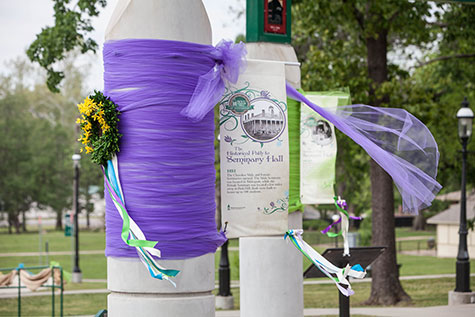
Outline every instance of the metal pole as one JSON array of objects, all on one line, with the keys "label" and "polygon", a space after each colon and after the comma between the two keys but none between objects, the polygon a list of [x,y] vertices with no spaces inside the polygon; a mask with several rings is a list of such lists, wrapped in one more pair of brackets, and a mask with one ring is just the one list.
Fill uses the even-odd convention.
[{"label": "metal pole", "polygon": [[350,317],[350,300],[349,296],[346,296],[342,294],[342,293],[338,291],[339,295],[339,317]]},{"label": "metal pole", "polygon": [[38,218],[38,224],[39,242],[39,265],[40,265],[44,264],[42,262],[42,220],[40,215]]},{"label": "metal pole", "polygon": [[221,251],[219,269],[219,289],[218,296],[230,296],[232,295],[230,289],[230,270],[228,254],[228,241],[226,241],[221,247]]},{"label": "metal pole", "polygon": [[55,287],[54,270],[55,269],[53,265],[51,273],[52,281],[52,317],[56,316],[55,315],[55,292],[54,294]]},{"label": "metal pole", "polygon": [[18,275],[18,316],[20,317],[21,315],[21,279],[20,275],[21,271],[21,268],[19,268],[17,269]]},{"label": "metal pole", "polygon": [[61,285],[60,302],[60,316],[63,317],[63,292],[64,288],[63,281],[63,270],[61,266],[60,269],[60,281]]},{"label": "metal pole", "polygon": [[466,211],[466,172],[467,150],[468,137],[462,137],[462,165],[461,198],[460,205],[461,203],[460,216],[459,241],[459,245],[456,264],[456,285],[455,292],[471,292],[470,287],[470,265],[467,244],[467,236],[468,232],[467,228]]},{"label": "metal pole", "polygon": [[73,282],[81,282],[81,271],[79,267],[79,220],[78,222],[79,214],[79,204],[78,200],[79,192],[79,165],[76,161],[75,166],[74,187],[74,213],[75,217],[74,222],[75,232],[75,258],[73,271],[73,275],[75,275],[80,279]]}]

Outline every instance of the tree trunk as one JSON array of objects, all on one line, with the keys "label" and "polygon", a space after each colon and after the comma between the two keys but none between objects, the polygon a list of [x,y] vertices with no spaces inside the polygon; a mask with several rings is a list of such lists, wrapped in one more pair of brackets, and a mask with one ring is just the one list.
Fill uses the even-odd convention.
[{"label": "tree trunk", "polygon": [[60,211],[56,211],[56,224],[55,226],[56,230],[62,230],[62,212]]},{"label": "tree trunk", "polygon": [[[372,244],[376,246],[386,246],[387,248],[383,254],[371,265],[372,271],[372,284],[370,297],[365,304],[376,305],[393,305],[400,301],[408,301],[411,299],[403,289],[399,281],[396,254],[395,237],[394,202],[393,182],[391,178],[375,161],[371,160],[370,169],[372,200]],[[389,101],[389,96],[385,95],[377,97],[375,91],[379,85],[386,81],[388,76],[387,61],[387,30],[382,30],[377,36],[366,39],[368,68],[369,76],[373,81],[373,85],[370,90],[370,98],[372,105],[378,106]]]},{"label": "tree trunk", "polygon": [[372,277],[372,281],[370,298],[366,302],[366,304],[373,305],[393,305],[401,301],[410,301],[410,298],[403,289],[399,280],[396,255],[395,230],[394,209],[394,197],[392,179],[377,163],[371,160],[372,214],[372,244],[376,246],[386,246],[385,252],[371,265]]},{"label": "tree trunk", "polygon": [[19,215],[15,213],[12,213],[11,216],[11,222],[13,226],[15,229],[15,233],[19,234],[20,232],[20,227],[21,227],[19,219]]},{"label": "tree trunk", "polygon": [[12,234],[12,224],[13,226],[12,219],[12,213],[10,212],[8,212],[8,233],[11,234]]},{"label": "tree trunk", "polygon": [[22,211],[22,232],[27,232],[26,225],[26,211]]},{"label": "tree trunk", "polygon": [[418,215],[413,219],[413,224],[412,229],[415,230],[425,230],[426,221],[422,211],[420,211]]}]

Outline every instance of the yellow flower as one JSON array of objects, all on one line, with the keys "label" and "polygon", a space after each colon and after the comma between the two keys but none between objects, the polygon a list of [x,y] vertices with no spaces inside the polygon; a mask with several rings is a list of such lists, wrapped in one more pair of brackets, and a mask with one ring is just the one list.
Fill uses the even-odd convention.
[{"label": "yellow flower", "polygon": [[78,118],[77,117],[76,124],[81,124],[81,120],[82,119]]},{"label": "yellow flower", "polygon": [[92,147],[88,146],[85,147],[86,151],[87,154],[93,152],[94,150]]},{"label": "yellow flower", "polygon": [[83,148],[81,148],[80,151],[81,154],[83,152]]}]

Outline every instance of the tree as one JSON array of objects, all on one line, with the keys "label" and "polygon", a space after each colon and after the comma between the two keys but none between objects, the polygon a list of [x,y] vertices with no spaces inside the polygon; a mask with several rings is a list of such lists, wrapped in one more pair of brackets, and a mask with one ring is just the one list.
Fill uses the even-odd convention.
[{"label": "tree", "polygon": [[67,57],[67,53],[73,51],[77,48],[80,48],[82,54],[90,51],[95,52],[97,48],[97,44],[92,38],[86,38],[86,34],[93,30],[89,17],[98,16],[100,8],[105,8],[107,0],[77,0],[76,4],[72,5],[70,0],[54,0],[54,11],[55,25],[52,27],[46,27],[37,35],[35,40],[27,50],[27,54],[31,61],[36,62],[47,71],[47,85],[51,92],[59,92],[58,86],[64,78],[64,72],[55,70],[54,66]]},{"label": "tree", "polygon": [[[297,1],[294,7],[294,35],[301,60],[305,61],[302,68],[304,88],[320,90],[341,86],[350,86],[354,103],[364,103],[378,106],[397,105],[400,100],[407,101],[407,92],[401,91],[400,85],[407,88],[411,79],[411,73],[397,64],[388,60],[388,53],[404,56],[407,60],[415,50],[423,53],[435,47],[437,36],[440,32],[435,31],[435,26],[440,20],[444,10],[451,10],[451,5],[435,5],[427,2],[391,1],[363,1],[351,0],[313,2],[307,0]],[[396,260],[394,221],[394,197],[392,179],[371,159],[370,164],[372,220],[372,244],[388,246],[386,252],[372,265],[373,279],[371,295],[367,304],[392,304],[409,299],[398,280]],[[348,159],[348,154],[361,154],[345,141],[339,143],[345,146],[343,155]],[[347,166],[339,168],[344,169],[347,175],[352,175],[355,169]],[[416,103],[417,107],[426,109],[427,103]]]},{"label": "tree", "polygon": [[28,209],[32,201],[31,192],[34,185],[30,178],[31,166],[29,165],[30,149],[23,145],[28,142],[31,137],[29,132],[32,126],[33,117],[26,110],[24,104],[24,98],[19,98],[11,94],[9,94],[0,99],[0,133],[2,136],[0,139],[0,172],[0,191],[1,192],[4,208],[8,215],[9,233],[15,228],[16,233],[20,233],[20,224],[19,215]]},{"label": "tree", "polygon": [[[78,115],[76,103],[82,99],[84,94],[84,75],[73,67],[73,59],[68,59],[66,65],[67,77],[62,94],[52,94],[44,84],[44,74],[25,61],[19,59],[11,63],[10,76],[0,76],[0,138],[0,173],[0,195],[8,215],[10,230],[13,226],[20,233],[21,223],[18,216],[30,208],[31,203],[36,202],[40,208],[51,207],[56,213],[56,228],[61,230],[63,210],[72,207],[72,166],[71,155],[78,146],[74,121]],[[92,184],[100,185],[100,168],[96,168],[84,174],[84,179],[90,179],[87,187]],[[86,167],[88,162],[84,159]]]}]

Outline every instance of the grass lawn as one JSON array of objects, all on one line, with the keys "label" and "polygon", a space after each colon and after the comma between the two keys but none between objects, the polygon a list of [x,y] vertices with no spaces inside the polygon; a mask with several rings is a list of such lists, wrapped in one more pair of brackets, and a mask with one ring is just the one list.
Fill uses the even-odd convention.
[{"label": "grass lawn", "polygon": [[[105,279],[107,276],[107,270],[106,257],[103,255],[80,255],[80,267],[83,274],[83,278],[98,279]],[[0,257],[0,268],[4,268],[17,267],[19,263],[24,263],[25,267],[32,266],[38,266],[38,256],[25,256],[23,257]],[[69,255],[61,256],[50,256],[48,260],[52,261],[53,260],[59,262],[63,269],[69,272],[72,272],[72,256]]]},{"label": "grass lawn", "polygon": [[[0,234],[0,253],[27,252],[39,252],[39,236],[38,232],[26,232],[28,233],[16,234],[8,234],[4,233]],[[44,251],[45,243],[48,240],[50,252],[57,251],[72,251],[72,241],[73,237],[65,237],[63,231],[48,231],[42,235],[42,248]],[[105,232],[81,231],[79,235],[80,250],[105,250]]]},{"label": "grass lawn", "polygon": [[[412,297],[412,302],[407,304],[407,306],[422,307],[431,306],[448,305],[448,291],[455,287],[453,278],[443,278],[441,279],[411,280],[401,281],[404,289]],[[338,292],[336,288],[333,284],[321,284],[317,285],[304,285],[304,308],[338,308]],[[350,307],[363,307],[362,303],[369,298],[371,287],[371,283],[353,283],[352,287],[355,293],[351,298],[350,303]],[[231,291],[234,297],[235,305],[235,309],[239,309],[239,289],[233,288]],[[471,282],[472,286],[475,282],[475,277],[471,277]]]},{"label": "grass lawn", "polygon": [[[446,274],[453,273],[455,274],[455,258],[440,258],[428,256],[416,256],[410,255],[398,254],[397,259],[398,263],[402,264],[400,276],[416,275]],[[471,265],[471,272],[475,272],[475,258],[470,261]]]},{"label": "grass lawn", "polygon": [[435,236],[436,234],[435,226],[427,226],[425,227],[429,229],[428,230],[420,231],[416,231],[411,228],[406,227],[402,227],[396,228],[396,238],[401,238],[419,236],[423,237],[426,236]]},{"label": "grass lawn", "polygon": [[[65,316],[90,315],[95,315],[100,309],[107,309],[107,294],[82,294],[78,295],[64,295],[63,310]],[[38,297],[22,297],[21,302],[22,316],[52,316],[52,307],[51,296],[40,296]],[[17,298],[12,299],[0,299],[0,316],[17,316]],[[59,317],[60,309],[59,296],[55,296],[55,315]]]},{"label": "grass lawn", "polygon": [[[447,305],[448,301],[448,291],[454,289],[454,282],[453,278],[443,278],[441,279],[434,279],[402,281],[403,286],[406,291],[412,298],[412,302],[406,305],[417,307]],[[82,295],[64,295],[64,308],[65,316],[78,315],[92,315],[107,307],[107,294],[96,294]],[[337,290],[333,284],[327,284],[323,285],[304,285],[304,308],[338,308],[338,295]],[[22,316],[44,316],[51,315],[51,296],[42,296],[40,297],[26,297],[22,298]],[[369,297],[371,285],[370,283],[354,283],[353,286],[355,293],[351,298],[350,303],[351,307],[362,307],[361,303]],[[0,316],[9,316],[16,315],[17,309],[17,299],[0,299]],[[235,302],[235,309],[239,309],[239,289],[233,287],[232,291]],[[471,282],[473,286],[475,282],[475,278],[471,277]],[[56,306],[57,312],[59,312],[59,301]],[[59,296],[55,298],[59,300]]]}]

